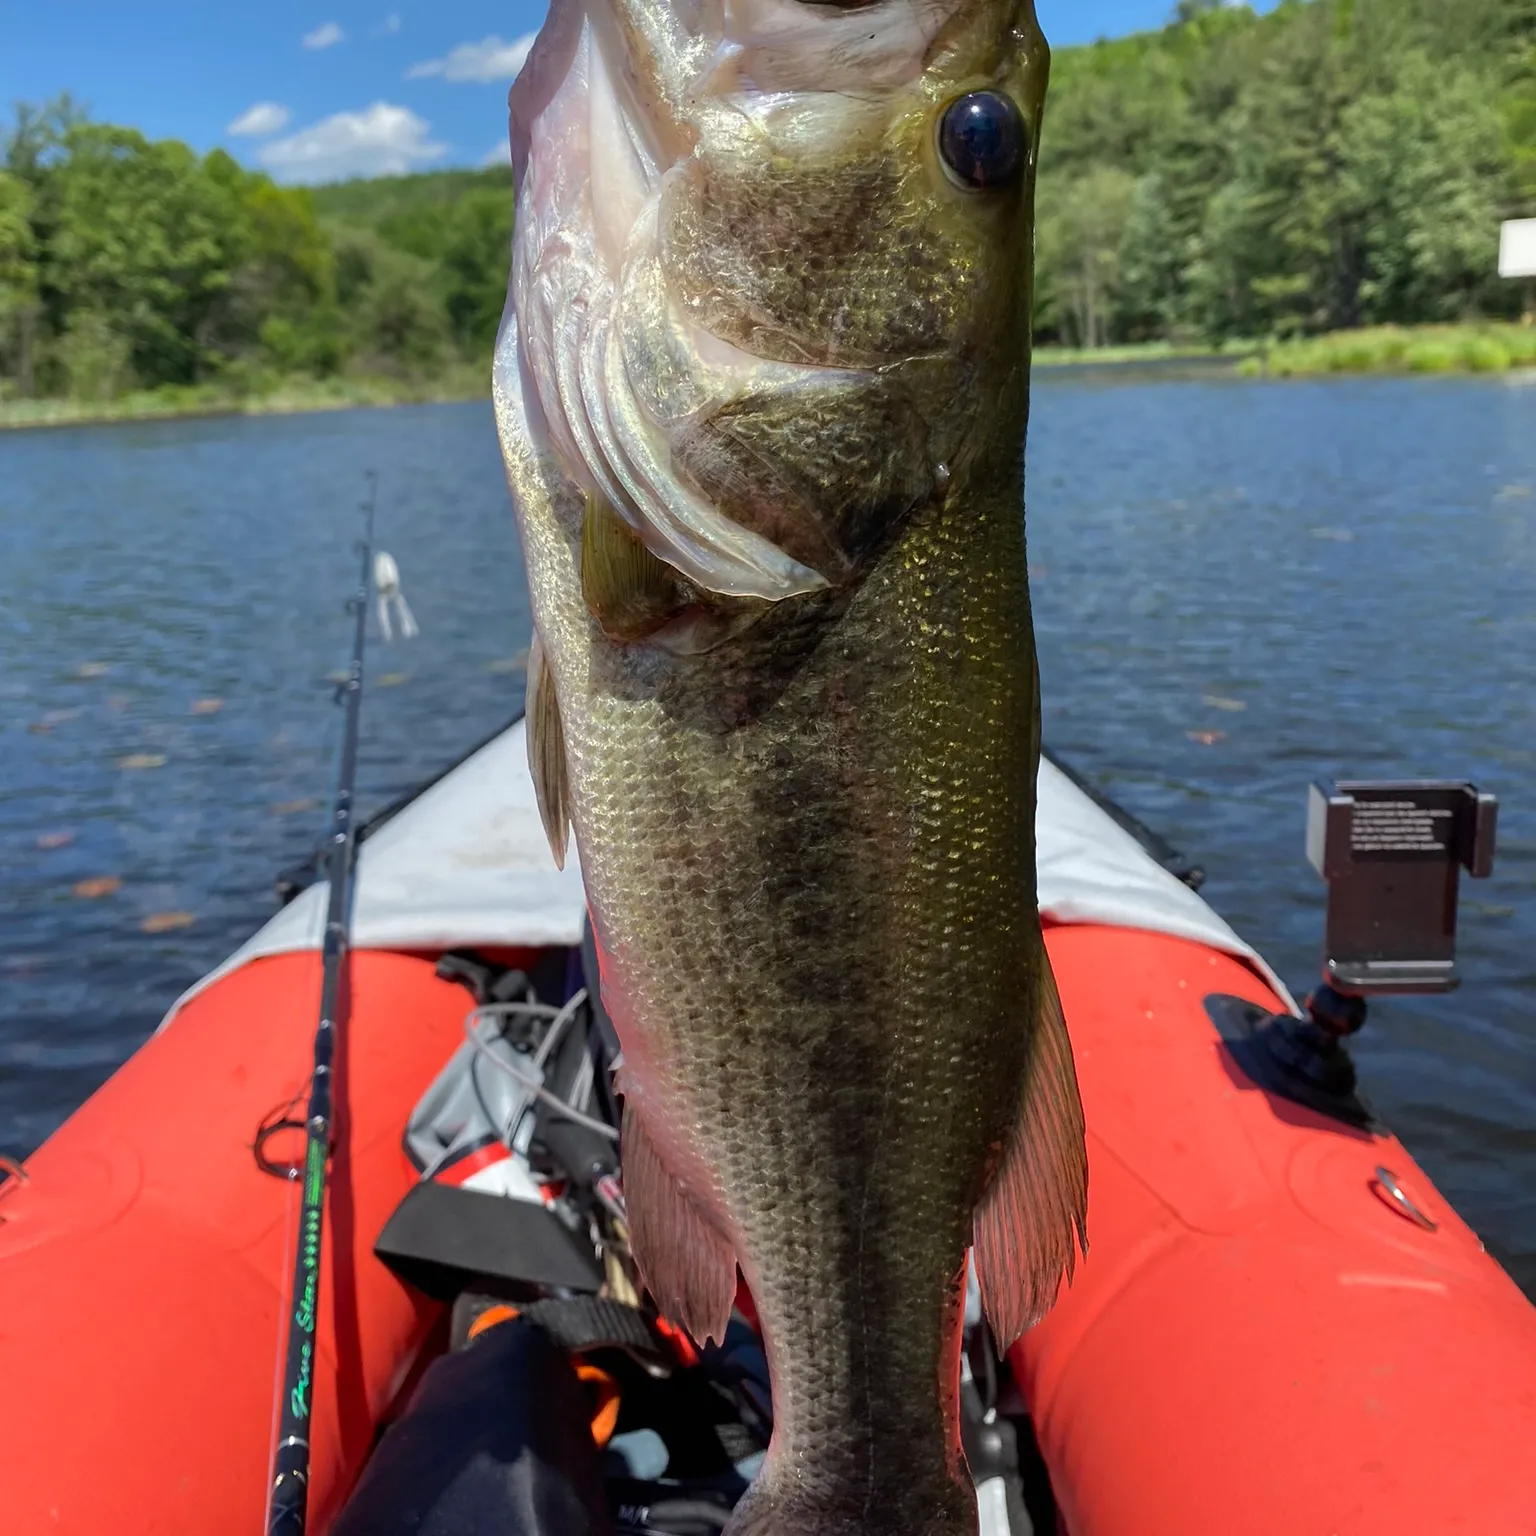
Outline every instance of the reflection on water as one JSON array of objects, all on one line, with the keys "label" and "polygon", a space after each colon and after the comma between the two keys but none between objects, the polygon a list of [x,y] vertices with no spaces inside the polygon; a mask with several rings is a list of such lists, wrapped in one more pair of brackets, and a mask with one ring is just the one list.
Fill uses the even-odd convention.
[{"label": "reflection on water", "polygon": [[[1028,521],[1049,740],[1055,749],[1207,867],[1209,899],[1301,989],[1317,972],[1323,892],[1301,855],[1305,789],[1312,776],[1468,775],[1502,796],[1500,858],[1494,880],[1463,887],[1463,990],[1449,998],[1379,1001],[1357,1052],[1368,1094],[1520,1282],[1536,1293],[1536,446],[1536,388],[1509,381],[1152,382],[1098,370],[1045,373],[1035,388]],[[357,501],[365,467],[380,471],[379,543],[397,557],[421,639],[371,654],[361,773],[365,807],[432,773],[520,705],[528,604],[488,407],[474,404],[296,418],[119,427],[0,437],[0,1151],[32,1148],[148,1034],[176,993],[238,944],[272,909],[270,876],[308,852],[319,832],[340,722],[326,677],[345,664]]]}]

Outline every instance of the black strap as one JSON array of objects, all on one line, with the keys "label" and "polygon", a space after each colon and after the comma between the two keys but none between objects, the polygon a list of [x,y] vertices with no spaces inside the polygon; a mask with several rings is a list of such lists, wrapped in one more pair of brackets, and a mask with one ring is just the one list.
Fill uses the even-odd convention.
[{"label": "black strap", "polygon": [[596,1294],[603,1282],[603,1273],[589,1244],[570,1232],[546,1206],[427,1181],[414,1184],[375,1242],[375,1254],[401,1278],[440,1300],[451,1300],[467,1287],[488,1279],[502,1286],[557,1288]]},{"label": "black strap", "polygon": [[520,1307],[518,1315],[521,1319],[542,1329],[558,1347],[572,1354],[602,1348],[621,1348],[641,1356],[664,1357],[665,1347],[660,1337],[644,1315],[635,1308],[610,1299],[586,1296],[546,1299]]}]

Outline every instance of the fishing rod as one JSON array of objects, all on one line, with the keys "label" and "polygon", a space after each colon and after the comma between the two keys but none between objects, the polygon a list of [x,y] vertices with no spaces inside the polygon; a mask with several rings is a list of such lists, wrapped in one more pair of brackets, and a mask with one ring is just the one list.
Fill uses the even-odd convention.
[{"label": "fishing rod", "polygon": [[349,673],[336,694],[346,709],[341,755],[327,847],[328,904],[323,944],[323,978],[306,1121],[306,1148],[302,1168],[300,1224],[291,1285],[286,1356],[279,1403],[280,1419],[272,1465],[267,1528],[268,1536],[303,1536],[306,1526],[315,1353],[324,1204],[333,1119],[333,1063],[336,1055],[343,961],[348,947],[349,907],[355,851],[354,801],[377,480],[370,470],[364,512],[366,533],[357,547],[362,559],[358,590],[347,606],[356,619]]}]

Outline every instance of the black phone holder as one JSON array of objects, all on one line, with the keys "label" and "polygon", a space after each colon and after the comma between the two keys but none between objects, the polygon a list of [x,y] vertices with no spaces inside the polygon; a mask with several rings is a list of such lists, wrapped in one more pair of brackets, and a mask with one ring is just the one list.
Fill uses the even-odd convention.
[{"label": "black phone holder", "polygon": [[1442,781],[1356,781],[1312,786],[1308,806],[1307,857],[1329,886],[1324,974],[1325,983],[1344,996],[1447,992],[1456,986],[1455,945],[1459,876],[1464,867],[1475,879],[1488,876],[1493,868],[1498,801],[1469,783]]},{"label": "black phone holder", "polygon": [[1352,1125],[1373,1128],[1377,1118],[1356,1092],[1356,1070],[1343,1042],[1365,1026],[1369,995],[1445,993],[1456,987],[1455,940],[1460,871],[1486,878],[1493,868],[1497,812],[1496,798],[1460,781],[1353,781],[1313,785],[1309,795],[1306,856],[1329,886],[1322,985],[1305,1000],[1305,1016],[1273,1015],[1236,997],[1209,997],[1206,1006],[1240,1068],[1262,1088]]}]

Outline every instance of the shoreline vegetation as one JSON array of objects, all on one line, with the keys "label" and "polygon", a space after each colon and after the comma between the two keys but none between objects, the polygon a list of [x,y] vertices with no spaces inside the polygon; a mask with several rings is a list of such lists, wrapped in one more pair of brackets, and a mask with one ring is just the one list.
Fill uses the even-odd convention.
[{"label": "shoreline vegetation", "polygon": [[386,408],[404,405],[457,403],[490,398],[489,371],[465,368],[445,376],[413,381],[364,376],[285,380],[268,390],[236,393],[216,385],[161,388],[128,392],[106,401],[62,398],[0,400],[0,432],[103,424],[239,416],[296,415],[360,408]]},{"label": "shoreline vegetation", "polygon": [[1536,370],[1536,323],[1517,321],[1481,321],[1464,323],[1366,327],[1285,339],[1231,340],[1219,346],[1182,346],[1166,342],[1114,345],[1089,350],[1037,345],[1035,367],[1120,367],[1197,364],[1231,368],[1240,377],[1305,378],[1340,375],[1488,374]]},{"label": "shoreline vegetation", "polygon": [[[1232,342],[1217,348],[1154,342],[1084,349],[1045,345],[1035,348],[1034,367],[1045,378],[1058,369],[1179,371],[1193,364],[1201,373],[1249,378],[1296,379],[1345,376],[1407,376],[1536,372],[1536,324],[1482,324],[1362,329],[1285,342]],[[0,431],[205,417],[303,414],[336,410],[489,400],[489,371],[465,365],[443,376],[411,381],[362,376],[287,380],[268,390],[236,394],[215,385],[138,390],[104,401],[60,399],[0,400]]]},{"label": "shoreline vegetation", "polygon": [[1241,361],[1239,372],[1285,378],[1340,374],[1393,374],[1498,373],[1536,369],[1536,323],[1485,323],[1401,328],[1391,327],[1365,328],[1279,342]]},{"label": "shoreline vegetation", "polygon": [[[1221,0],[1178,0],[1165,28],[1056,52],[1041,146],[1033,323],[1038,368],[1129,366],[1278,377],[1355,373],[1490,373],[1536,366],[1536,289],[1496,277],[1499,221],[1536,214],[1536,0],[1283,0],[1264,14]],[[229,156],[96,121],[65,97],[0,124],[0,427],[314,410],[484,397],[506,289],[514,203],[506,166],[376,178],[311,187],[280,185]]]}]

